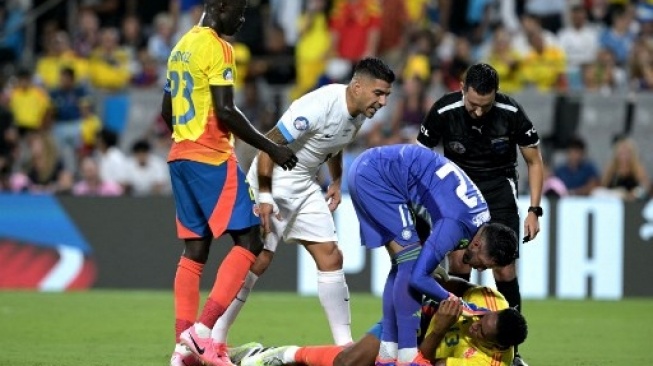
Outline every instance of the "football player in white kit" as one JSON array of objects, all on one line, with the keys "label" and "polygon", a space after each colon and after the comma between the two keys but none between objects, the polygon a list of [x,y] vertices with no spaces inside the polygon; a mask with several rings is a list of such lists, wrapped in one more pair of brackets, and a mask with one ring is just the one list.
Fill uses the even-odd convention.
[{"label": "football player in white kit", "polygon": [[[278,169],[267,154],[260,152],[254,160],[247,176],[258,205],[265,242],[264,250],[251,268],[240,292],[213,329],[213,338],[226,342],[228,329],[243,305],[251,289],[258,278],[269,266],[279,241],[303,245],[315,261],[318,271],[318,296],[327,316],[335,343],[342,346],[351,342],[349,293],[344,274],[342,252],[338,249],[336,232],[332,213],[341,202],[342,150],[355,138],[365,119],[370,118],[385,105],[395,78],[393,71],[378,58],[366,58],[357,62],[350,84],[329,84],[301,97],[292,103],[276,125],[266,136],[275,142],[288,145],[298,158],[298,163],[292,171]],[[325,196],[315,178],[322,163],[327,163],[332,181]]]}]

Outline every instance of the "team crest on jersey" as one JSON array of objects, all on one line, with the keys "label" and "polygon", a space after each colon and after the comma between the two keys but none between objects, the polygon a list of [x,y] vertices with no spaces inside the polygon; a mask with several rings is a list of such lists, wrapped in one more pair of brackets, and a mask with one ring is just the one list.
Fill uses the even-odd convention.
[{"label": "team crest on jersey", "polygon": [[234,77],[232,68],[226,68],[223,72],[223,79],[229,81],[233,81]]},{"label": "team crest on jersey", "polygon": [[464,351],[463,358],[468,359],[474,356],[477,352],[478,351],[474,348],[468,348],[465,352]]},{"label": "team crest on jersey", "polygon": [[461,142],[455,141],[451,141],[453,142],[449,142],[449,148],[455,152],[459,154],[461,154],[465,153],[466,150],[464,146]]},{"label": "team crest on jersey", "polygon": [[403,230],[401,235],[404,240],[409,240],[412,236],[412,231],[410,229],[406,228],[404,229]]},{"label": "team crest on jersey", "polygon": [[308,119],[302,116],[298,117],[294,120],[294,125],[295,129],[300,130],[298,131],[303,131],[307,129],[309,125],[309,123]]}]

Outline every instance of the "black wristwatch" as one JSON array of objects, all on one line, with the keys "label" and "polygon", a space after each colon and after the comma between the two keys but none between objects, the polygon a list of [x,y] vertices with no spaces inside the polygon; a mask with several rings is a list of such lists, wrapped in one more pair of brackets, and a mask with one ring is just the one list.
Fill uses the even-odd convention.
[{"label": "black wristwatch", "polygon": [[528,212],[532,212],[538,217],[542,217],[543,215],[543,209],[539,206],[532,206],[528,208]]}]

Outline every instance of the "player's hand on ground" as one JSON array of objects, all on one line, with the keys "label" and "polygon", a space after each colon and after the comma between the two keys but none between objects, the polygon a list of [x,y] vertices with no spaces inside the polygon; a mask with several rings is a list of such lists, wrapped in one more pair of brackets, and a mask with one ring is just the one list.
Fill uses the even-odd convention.
[{"label": "player's hand on ground", "polygon": [[291,149],[286,146],[282,145],[277,145],[274,149],[269,152],[268,153],[271,159],[285,170],[292,170],[296,165],[298,160],[294,153]]},{"label": "player's hand on ground", "polygon": [[337,208],[342,200],[341,188],[340,183],[333,183],[329,185],[325,198],[328,203],[329,211],[334,212]]},{"label": "player's hand on ground", "polygon": [[445,330],[449,329],[452,325],[456,323],[459,318],[462,314],[463,310],[463,303],[457,298],[451,298],[444,300],[439,303],[438,309],[436,313],[433,317],[431,321],[436,326],[441,330]]},{"label": "player's hand on ground", "polygon": [[528,241],[532,240],[536,237],[540,230],[539,221],[537,216],[533,214],[529,214],[526,218],[524,224],[524,233],[525,237],[528,237]]}]

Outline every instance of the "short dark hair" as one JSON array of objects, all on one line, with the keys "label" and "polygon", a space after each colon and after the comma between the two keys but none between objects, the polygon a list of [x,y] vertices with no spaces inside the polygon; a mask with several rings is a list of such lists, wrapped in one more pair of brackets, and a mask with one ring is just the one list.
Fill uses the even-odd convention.
[{"label": "short dark hair", "polygon": [[150,151],[151,151],[151,145],[147,140],[143,139],[136,141],[132,146],[132,152],[135,153],[145,152],[146,153]]},{"label": "short dark hair", "polygon": [[516,259],[518,246],[517,235],[514,230],[503,224],[497,223],[491,223],[484,226],[483,235],[486,243],[485,247],[488,255],[497,265],[502,267],[511,263]]},{"label": "short dark hair", "polygon": [[497,72],[491,65],[484,63],[476,63],[468,68],[465,74],[463,88],[466,92],[471,86],[479,95],[486,95],[497,91],[499,87],[499,80]]},{"label": "short dark hair", "polygon": [[118,141],[118,137],[116,133],[112,131],[105,128],[103,128],[100,132],[99,130],[98,136],[107,146],[108,147],[112,147],[117,145]]},{"label": "short dark hair", "polygon": [[581,138],[577,136],[572,136],[568,142],[567,147],[569,149],[576,149],[584,151],[586,150],[586,146],[585,141]]},{"label": "short dark hair", "polygon": [[354,75],[363,74],[385,81],[391,84],[395,81],[395,75],[388,65],[384,63],[381,59],[372,57],[368,57],[360,60],[355,66],[354,71]]},{"label": "short dark hair", "polygon": [[60,73],[69,77],[74,80],[75,78],[75,71],[73,68],[69,67],[64,67],[60,69]]},{"label": "short dark hair", "polygon": [[522,314],[514,308],[508,308],[498,312],[497,327],[497,335],[496,340],[499,346],[507,348],[507,347],[516,346],[524,342],[528,333],[528,329],[526,321]]}]

